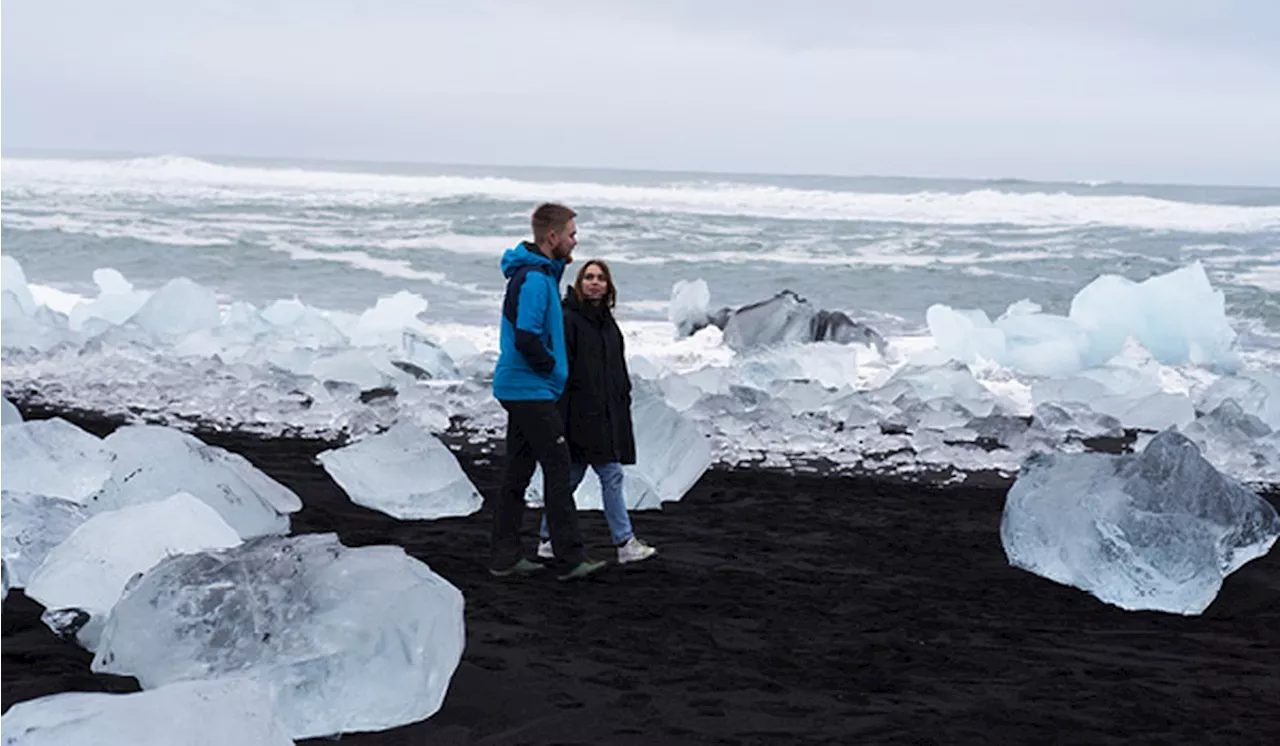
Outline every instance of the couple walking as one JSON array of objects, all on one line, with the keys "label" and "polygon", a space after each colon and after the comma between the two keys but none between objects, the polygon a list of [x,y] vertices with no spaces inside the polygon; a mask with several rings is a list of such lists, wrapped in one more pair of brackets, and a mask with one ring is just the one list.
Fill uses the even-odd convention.
[{"label": "couple walking", "polygon": [[521,539],[525,493],[537,464],[543,468],[544,511],[537,557],[552,562],[561,581],[586,577],[608,565],[586,556],[573,495],[590,465],[600,479],[604,509],[620,564],[651,558],[656,551],[634,536],[623,495],[623,464],[635,464],[635,443],[630,413],[631,385],[625,359],[623,337],[611,313],[617,294],[608,266],[600,260],[587,261],[561,302],[558,283],[577,243],[576,212],[560,204],[541,204],[532,214],[533,239],[506,251],[500,264],[507,281],[500,330],[500,352],[493,379],[494,394],[508,413],[505,466],[501,490],[494,505],[490,573],[498,577],[542,571],[544,565],[524,558]]}]

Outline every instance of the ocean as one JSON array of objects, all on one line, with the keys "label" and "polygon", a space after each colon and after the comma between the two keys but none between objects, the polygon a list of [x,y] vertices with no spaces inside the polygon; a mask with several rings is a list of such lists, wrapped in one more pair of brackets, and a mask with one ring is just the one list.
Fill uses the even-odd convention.
[{"label": "ocean", "polygon": [[[607,259],[619,289],[618,319],[627,333],[630,354],[676,361],[685,372],[726,359],[721,345],[675,347],[666,308],[676,281],[703,279],[710,290],[712,307],[747,305],[788,288],[821,308],[840,310],[870,325],[902,350],[929,344],[926,311],[934,304],[985,311],[993,320],[1015,302],[1028,298],[1048,313],[1066,314],[1074,294],[1102,273],[1139,281],[1199,262],[1224,299],[1237,346],[1252,369],[1280,370],[1280,188],[861,177],[787,176],[176,157],[91,157],[7,154],[2,165],[2,253],[19,261],[38,299],[64,312],[97,293],[93,270],[112,267],[144,292],[183,276],[212,291],[223,305],[242,300],[258,308],[289,298],[326,313],[357,314],[389,296],[408,293],[426,303],[417,320],[446,340],[479,350],[494,348],[503,280],[497,265],[502,252],[529,235],[529,213],[542,200],[562,201],[579,211],[577,260]],[[6,380],[49,381],[54,365],[18,367],[6,359]],[[997,391],[1008,376],[982,379]],[[86,387],[83,371],[67,387]],[[847,372],[854,388],[865,370]]]}]

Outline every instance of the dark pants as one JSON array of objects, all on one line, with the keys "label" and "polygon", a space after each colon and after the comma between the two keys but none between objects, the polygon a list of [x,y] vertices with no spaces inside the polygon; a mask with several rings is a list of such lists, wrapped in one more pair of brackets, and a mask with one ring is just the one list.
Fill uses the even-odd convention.
[{"label": "dark pants", "polygon": [[584,544],[579,530],[577,512],[570,487],[570,457],[561,415],[554,401],[503,401],[502,406],[509,412],[506,442],[506,460],[501,490],[494,506],[492,534],[491,568],[509,567],[523,556],[521,537],[527,487],[537,465],[541,465],[544,477],[543,493],[550,538],[558,562],[574,564],[585,560]]}]

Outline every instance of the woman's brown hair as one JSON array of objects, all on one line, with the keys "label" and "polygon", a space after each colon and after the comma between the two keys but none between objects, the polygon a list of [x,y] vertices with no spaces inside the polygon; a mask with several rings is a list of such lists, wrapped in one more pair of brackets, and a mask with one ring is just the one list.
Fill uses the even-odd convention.
[{"label": "woman's brown hair", "polygon": [[610,268],[602,259],[592,259],[583,264],[577,274],[573,290],[579,301],[586,301],[583,291],[584,279],[587,269],[593,266],[598,266],[603,273],[607,284],[607,289],[603,300],[606,307],[610,309],[615,308],[617,295]]}]

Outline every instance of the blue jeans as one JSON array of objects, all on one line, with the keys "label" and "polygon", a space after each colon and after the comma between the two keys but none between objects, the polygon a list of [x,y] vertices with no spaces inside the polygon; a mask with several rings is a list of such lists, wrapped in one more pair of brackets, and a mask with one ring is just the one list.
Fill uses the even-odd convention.
[{"label": "blue jeans", "polygon": [[[623,490],[624,472],[622,464],[615,462],[592,465],[601,483],[603,509],[609,526],[614,545],[621,545],[630,540],[634,535],[625,502]],[[570,491],[574,493],[586,475],[588,464],[575,462],[570,464]],[[545,511],[540,530],[542,540],[548,540],[549,534]]]}]

